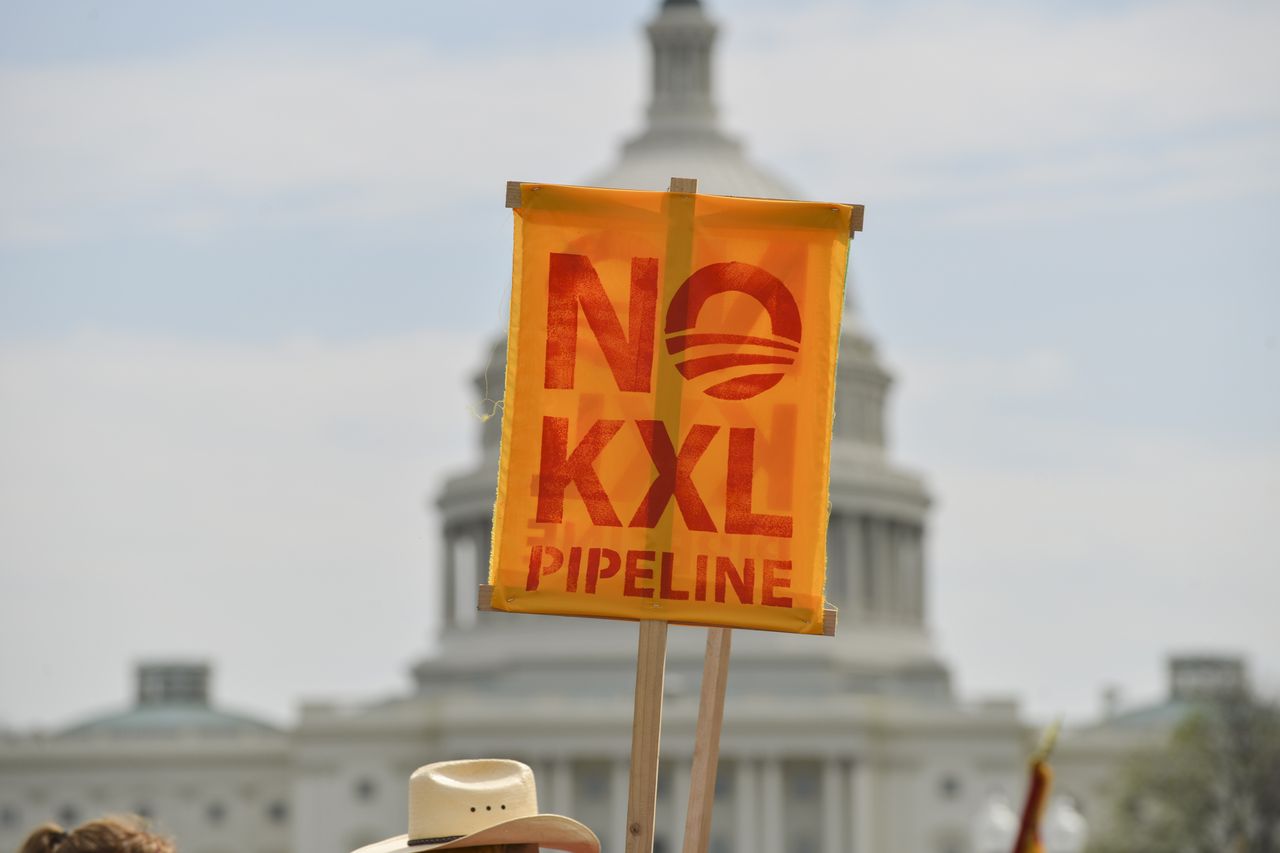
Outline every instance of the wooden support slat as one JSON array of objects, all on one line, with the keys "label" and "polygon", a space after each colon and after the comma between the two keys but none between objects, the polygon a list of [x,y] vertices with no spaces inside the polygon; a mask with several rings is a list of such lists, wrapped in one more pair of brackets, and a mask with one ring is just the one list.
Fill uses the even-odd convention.
[{"label": "wooden support slat", "polygon": [[689,178],[671,177],[668,192],[681,193],[697,193],[697,178]]},{"label": "wooden support slat", "polygon": [[711,830],[719,756],[719,747],[729,666],[732,630],[728,628],[709,628],[701,687],[699,712],[695,732],[695,745],[692,763],[691,781],[683,847],[683,853],[705,853],[708,847]]},{"label": "wooden support slat", "polygon": [[865,207],[859,204],[853,204],[852,208],[850,224],[850,236],[852,239],[855,233],[863,230]]},{"label": "wooden support slat", "polygon": [[522,182],[516,181],[507,181],[506,188],[505,207],[509,208],[520,208],[522,200]]},{"label": "wooden support slat", "polygon": [[629,853],[652,853],[653,848],[662,710],[668,625],[665,621],[647,620],[639,622],[639,642],[637,660],[625,851]]}]

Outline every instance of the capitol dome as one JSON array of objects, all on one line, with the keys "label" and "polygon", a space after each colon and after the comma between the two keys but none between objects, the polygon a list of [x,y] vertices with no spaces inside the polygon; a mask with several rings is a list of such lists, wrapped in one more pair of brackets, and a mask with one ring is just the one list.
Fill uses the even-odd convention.
[{"label": "capitol dome", "polygon": [[[811,637],[744,630],[734,641],[737,677],[730,684],[730,692],[776,695],[782,684],[807,695],[885,694],[948,705],[954,701],[949,672],[934,644],[927,613],[926,530],[931,499],[922,477],[891,458],[886,410],[893,380],[857,313],[848,286],[837,365],[827,544],[826,601],[841,611],[837,636],[816,644]],[[413,668],[419,691],[425,694],[457,684],[484,681],[511,689],[554,684],[565,693],[627,688],[629,662],[634,656],[634,626],[600,620],[476,612],[476,589],[488,580],[502,409],[480,426],[481,453],[473,465],[448,478],[437,498],[444,542],[439,594],[444,603],[444,623],[435,652]],[[699,193],[793,199],[800,193],[745,157],[742,146],[719,128],[712,89],[713,48],[717,29],[698,0],[666,0],[646,28],[651,50],[651,93],[644,130],[623,145],[613,166],[583,183],[619,189],[666,190],[672,177],[697,178]],[[697,683],[704,652],[704,639],[695,631],[674,630],[668,645],[668,683]],[[473,385],[482,399],[498,398],[506,367],[506,339],[493,342]]]},{"label": "capitol dome", "polygon": [[652,50],[652,95],[645,130],[625,144],[615,165],[587,179],[589,185],[624,189],[665,190],[671,176],[697,177],[700,193],[765,198],[797,198],[796,191],[767,170],[748,160],[740,143],[722,132],[718,124],[712,81],[712,50],[718,29],[697,0],[664,3],[657,17],[646,27]]}]

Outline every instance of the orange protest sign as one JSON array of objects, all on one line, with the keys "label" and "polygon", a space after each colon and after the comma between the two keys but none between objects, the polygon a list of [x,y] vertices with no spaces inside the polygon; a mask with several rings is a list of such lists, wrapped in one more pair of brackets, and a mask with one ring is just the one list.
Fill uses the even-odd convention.
[{"label": "orange protest sign", "polygon": [[852,209],[844,205],[522,184],[515,212],[515,247],[502,440],[490,578],[494,610],[641,619],[822,634],[829,463],[836,358]]}]

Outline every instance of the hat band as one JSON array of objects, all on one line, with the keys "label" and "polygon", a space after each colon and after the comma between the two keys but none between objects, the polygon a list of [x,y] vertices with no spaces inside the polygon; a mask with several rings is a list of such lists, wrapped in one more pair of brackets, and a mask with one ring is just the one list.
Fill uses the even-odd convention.
[{"label": "hat band", "polygon": [[452,836],[429,837],[425,838],[413,839],[408,840],[407,843],[410,846],[415,846],[445,843],[454,841],[464,837],[461,835],[450,835]]}]

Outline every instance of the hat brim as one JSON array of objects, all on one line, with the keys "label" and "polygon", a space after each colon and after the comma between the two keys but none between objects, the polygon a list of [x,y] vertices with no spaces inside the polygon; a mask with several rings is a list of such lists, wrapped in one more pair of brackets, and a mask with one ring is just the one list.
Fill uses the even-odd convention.
[{"label": "hat brim", "polygon": [[463,837],[437,844],[409,845],[409,835],[402,835],[360,848],[354,853],[420,853],[468,847],[509,844],[535,844],[568,853],[600,853],[599,839],[588,827],[571,818],[548,814],[511,819]]}]

